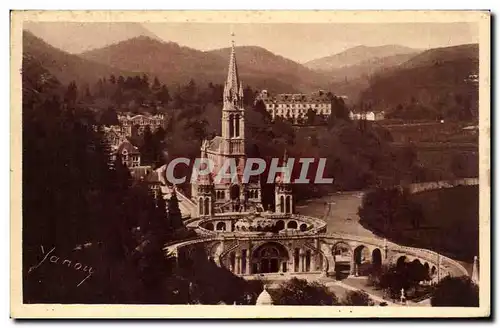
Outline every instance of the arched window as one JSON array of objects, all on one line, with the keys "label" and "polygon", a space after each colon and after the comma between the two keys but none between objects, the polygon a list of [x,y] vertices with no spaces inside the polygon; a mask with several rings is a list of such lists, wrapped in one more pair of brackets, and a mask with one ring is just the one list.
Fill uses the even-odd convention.
[{"label": "arched window", "polygon": [[225,222],[218,222],[216,226],[216,230],[223,231],[227,230],[226,229],[226,225]]},{"label": "arched window", "polygon": [[257,190],[255,190],[255,195],[254,196],[255,198],[259,198],[259,191]]},{"label": "arched window", "polygon": [[209,215],[210,214],[209,203],[210,202],[209,198],[205,198],[204,203],[204,213],[205,215]]},{"label": "arched window", "polygon": [[297,225],[298,226],[296,221],[289,221],[287,225],[287,228],[290,229],[297,229]]},{"label": "arched window", "polygon": [[240,133],[239,134],[240,126],[240,116],[237,114],[234,119],[235,123],[235,137],[239,137]]},{"label": "arched window", "polygon": [[234,127],[233,123],[234,119],[233,114],[230,114],[229,117],[229,136],[231,139],[234,135]]},{"label": "arched window", "polygon": [[306,262],[305,265],[305,271],[307,272],[311,271],[311,251],[309,250],[306,251],[305,262]]},{"label": "arched window", "polygon": [[199,204],[198,202],[199,208],[199,215],[203,215],[203,199],[201,196],[199,199]]},{"label": "arched window", "polygon": [[230,269],[233,273],[235,270],[235,252],[231,252],[230,255]]},{"label": "arched window", "polygon": [[291,198],[292,197],[288,196],[286,198],[286,213],[291,213]]},{"label": "arched window", "polygon": [[276,229],[279,231],[285,228],[285,224],[283,220],[278,220],[276,223]]},{"label": "arched window", "polygon": [[284,201],[284,196],[282,196],[284,195],[280,196],[280,205],[279,203],[280,208],[280,212],[283,213],[284,213],[284,205],[285,199]]},{"label": "arched window", "polygon": [[240,190],[239,186],[235,184],[236,185],[231,186],[230,193],[231,199],[234,200],[239,198],[240,194]]},{"label": "arched window", "polygon": [[373,267],[378,268],[380,268],[382,264],[382,254],[380,250],[380,249],[377,248],[372,251],[372,263]]}]

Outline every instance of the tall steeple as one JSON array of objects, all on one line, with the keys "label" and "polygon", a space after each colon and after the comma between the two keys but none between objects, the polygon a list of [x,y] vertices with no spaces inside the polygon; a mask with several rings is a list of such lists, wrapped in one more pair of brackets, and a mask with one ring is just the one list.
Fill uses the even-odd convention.
[{"label": "tall steeple", "polygon": [[[245,124],[243,102],[243,87],[239,77],[235,52],[235,44],[233,39],[230,53],[228,72],[224,87],[223,101],[222,122],[222,137],[223,141],[222,148],[223,152],[228,155],[236,155],[240,156],[245,154],[245,146],[244,142]],[[234,38],[234,33],[231,34]]]},{"label": "tall steeple", "polygon": [[[224,88],[224,109],[229,110],[234,106],[242,106],[243,94],[243,89],[242,84],[239,78],[237,65],[235,53],[235,43],[233,39],[232,42],[230,58],[229,62],[228,73]],[[227,106],[226,108],[226,103],[232,106]],[[231,34],[234,38],[234,33]]]}]

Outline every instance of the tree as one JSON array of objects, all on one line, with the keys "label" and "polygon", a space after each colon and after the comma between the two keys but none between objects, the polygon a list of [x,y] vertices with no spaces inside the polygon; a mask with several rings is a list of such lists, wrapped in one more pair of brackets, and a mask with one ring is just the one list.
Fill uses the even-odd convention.
[{"label": "tree", "polygon": [[328,120],[328,125],[331,126],[335,125],[339,120],[343,120],[346,121],[350,120],[349,113],[350,112],[348,108],[343,99],[344,98],[332,96],[330,99],[331,99],[331,114]]},{"label": "tree", "polygon": [[366,292],[359,290],[357,291],[351,291],[347,292],[342,303],[342,305],[353,306],[373,306],[374,304],[373,300],[370,297]]},{"label": "tree", "polygon": [[165,148],[165,143],[166,133],[165,129],[161,126],[157,128],[153,134],[153,143],[154,145],[152,154],[153,156],[154,165],[155,167],[159,167],[164,164],[165,164],[163,156],[163,152]]},{"label": "tree", "polygon": [[76,102],[78,95],[78,89],[75,81],[72,81],[68,86],[66,93],[64,98],[66,103],[71,106],[74,106]]},{"label": "tree", "polygon": [[149,165],[153,163],[155,159],[155,142],[151,128],[148,124],[144,129],[142,146],[140,148],[141,156],[141,160],[144,164]]},{"label": "tree", "polygon": [[362,204],[358,211],[361,223],[369,227],[375,231],[382,233],[389,237],[399,233],[400,229],[409,227],[418,228],[423,217],[423,212],[420,205],[411,199],[408,193],[398,188],[377,188],[365,194],[362,201]]},{"label": "tree", "polygon": [[307,111],[306,116],[306,121],[308,125],[314,125],[316,121],[316,111],[311,108],[310,107]]},{"label": "tree", "polygon": [[105,93],[104,84],[103,80],[100,78],[97,83],[96,86],[97,91],[96,93],[97,97],[105,97]]},{"label": "tree", "polygon": [[250,86],[246,86],[243,90],[243,97],[244,105],[247,106],[253,106],[253,105],[255,98],[255,93]]},{"label": "tree", "polygon": [[179,206],[178,197],[177,199],[177,195],[174,191],[171,196],[167,203],[168,213],[168,219],[170,226],[174,229],[178,229],[182,227],[183,227],[182,216]]},{"label": "tree", "polygon": [[116,110],[111,107],[110,107],[104,111],[101,116],[100,123],[104,125],[110,126],[111,125],[119,125],[118,115],[117,114]]},{"label": "tree", "polygon": [[392,299],[398,299],[402,288],[407,292],[411,290],[414,291],[421,281],[427,281],[430,279],[426,268],[417,260],[409,263],[407,262],[399,262],[398,265],[383,266],[378,270],[374,271],[370,274],[369,281],[373,285],[383,289]]},{"label": "tree", "polygon": [[281,284],[273,297],[275,304],[280,305],[338,305],[338,300],[335,294],[328,290],[327,286],[314,282],[311,283],[303,279],[293,278]]},{"label": "tree", "polygon": [[161,89],[157,94],[157,100],[164,106],[165,106],[169,103],[171,99],[168,88],[164,85],[162,85]]},{"label": "tree", "polygon": [[432,306],[441,306],[464,307],[479,307],[479,287],[475,284],[472,281],[469,277],[464,276],[460,277],[444,277],[436,286],[431,299]]}]

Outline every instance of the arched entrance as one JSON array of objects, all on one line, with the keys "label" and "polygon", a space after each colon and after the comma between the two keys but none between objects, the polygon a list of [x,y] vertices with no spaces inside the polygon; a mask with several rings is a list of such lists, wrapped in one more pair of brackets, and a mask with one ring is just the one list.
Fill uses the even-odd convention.
[{"label": "arched entrance", "polygon": [[288,272],[287,264],[289,256],[288,252],[284,246],[278,243],[273,242],[269,242],[260,246],[253,252],[252,259],[252,273],[265,273],[284,272]]},{"label": "arched entrance", "polygon": [[351,267],[352,251],[350,246],[346,243],[342,242],[337,242],[332,248],[332,253],[334,257],[335,263],[335,274],[337,280],[345,279],[350,273]]},{"label": "arched entrance", "polygon": [[379,269],[381,267],[382,263],[382,255],[380,249],[377,248],[372,251],[372,265],[375,269]]},{"label": "arched entrance", "polygon": [[424,265],[424,267],[426,271],[428,276],[431,277],[430,267],[428,262],[425,262]]},{"label": "arched entrance", "polygon": [[231,186],[230,191],[230,196],[231,200],[234,200],[239,199],[240,195],[240,189],[239,185],[234,184],[236,185]]},{"label": "arched entrance", "polygon": [[226,224],[223,222],[218,222],[216,226],[216,230],[223,231],[227,230],[226,229]]},{"label": "arched entrance", "polygon": [[430,274],[431,278],[433,278],[437,273],[437,271],[436,266],[433,265],[431,269]]},{"label": "arched entrance", "polygon": [[293,221],[289,221],[287,225],[287,228],[290,229],[297,229],[297,222],[292,220]]},{"label": "arched entrance", "polygon": [[426,281],[430,280],[430,277],[427,269],[426,268],[419,259],[416,259],[409,263],[409,273],[412,279],[416,281]]},{"label": "arched entrance", "polygon": [[354,251],[354,260],[355,268],[354,273],[357,275],[366,275],[369,269],[369,265],[371,257],[372,254],[370,254],[369,249],[363,245],[359,245],[361,246],[356,247]]},{"label": "arched entrance", "polygon": [[406,256],[401,256],[397,259],[396,266],[397,268],[401,268],[404,267],[405,264],[407,259]]},{"label": "arched entrance", "polygon": [[285,228],[285,224],[283,220],[279,220],[277,221],[275,226],[278,231],[283,230]]},{"label": "arched entrance", "polygon": [[214,225],[212,224],[214,223],[208,222],[205,227],[207,230],[211,230],[213,231],[214,229]]}]

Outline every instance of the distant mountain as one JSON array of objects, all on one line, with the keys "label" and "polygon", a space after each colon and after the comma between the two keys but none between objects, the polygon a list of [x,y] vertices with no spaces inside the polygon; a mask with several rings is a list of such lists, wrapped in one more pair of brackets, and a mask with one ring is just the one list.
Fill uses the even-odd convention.
[{"label": "distant mountain", "polygon": [[379,110],[394,111],[398,106],[403,107],[411,105],[418,105],[432,112],[441,112],[458,107],[466,107],[477,111],[478,95],[478,84],[474,77],[479,71],[479,48],[477,43],[457,46],[431,49],[420,54],[400,65],[376,74],[370,81],[369,87],[363,91],[360,97],[360,101],[371,104],[374,109]]},{"label": "distant mountain", "polygon": [[23,27],[48,43],[64,51],[75,54],[102,47],[139,36],[146,36],[155,39],[160,39],[155,34],[146,28],[141,23],[127,22],[26,22]]},{"label": "distant mountain", "polygon": [[329,72],[333,77],[334,79],[341,80],[348,80],[360,78],[369,79],[373,75],[380,72],[400,65],[406,62],[416,55],[412,53],[410,54],[400,54],[383,57],[378,57],[372,58],[350,66],[346,66],[341,68],[334,69]]},{"label": "distant mountain", "polygon": [[94,84],[100,77],[108,76],[112,74],[122,74],[126,75],[129,74],[119,69],[109,67],[109,66],[86,60],[76,55],[70,54],[54,47],[45,42],[28,31],[23,31],[23,58],[27,58],[38,61],[40,67],[45,69],[58,79],[61,83],[66,84],[75,79],[79,84],[84,83]]},{"label": "distant mountain", "polygon": [[191,78],[198,82],[205,82],[222,83],[227,69],[227,60],[223,60],[219,57],[214,55],[209,55],[201,51],[187,47],[183,47],[174,42],[164,42],[144,36],[140,36],[101,48],[82,53],[80,56],[85,59],[128,71],[145,73],[157,76],[163,82],[170,84],[187,83]]},{"label": "distant mountain", "polygon": [[[267,80],[272,79],[291,86],[290,90],[295,89],[305,91],[315,91],[319,89],[327,89],[329,77],[327,75],[313,71],[294,61],[275,54],[262,47],[254,46],[240,46],[235,49],[237,56],[238,65],[241,67],[240,71],[244,80],[249,79],[254,81],[261,88],[268,88],[270,87],[258,80],[263,79]],[[208,53],[217,55],[225,60],[229,57],[231,48],[224,48],[210,51]]]},{"label": "distant mountain", "polygon": [[340,53],[306,62],[304,65],[309,68],[316,70],[329,71],[341,68],[360,64],[386,57],[391,57],[397,55],[418,53],[420,50],[415,49],[398,45],[393,45],[375,46],[373,47],[360,45],[346,50]]},{"label": "distant mountain", "polygon": [[[186,83],[193,78],[197,83],[223,83],[226,77],[230,48],[219,49],[205,52],[182,46],[172,42],[164,42],[154,39],[142,36],[80,54],[82,58],[115,67],[126,71],[149,72],[157,76],[167,84],[175,84]],[[293,61],[274,54],[260,47],[245,47],[236,47],[236,52],[240,76],[245,84],[260,89],[268,89],[275,92],[285,92],[310,91],[327,87],[327,78],[323,74],[312,71]]]}]

